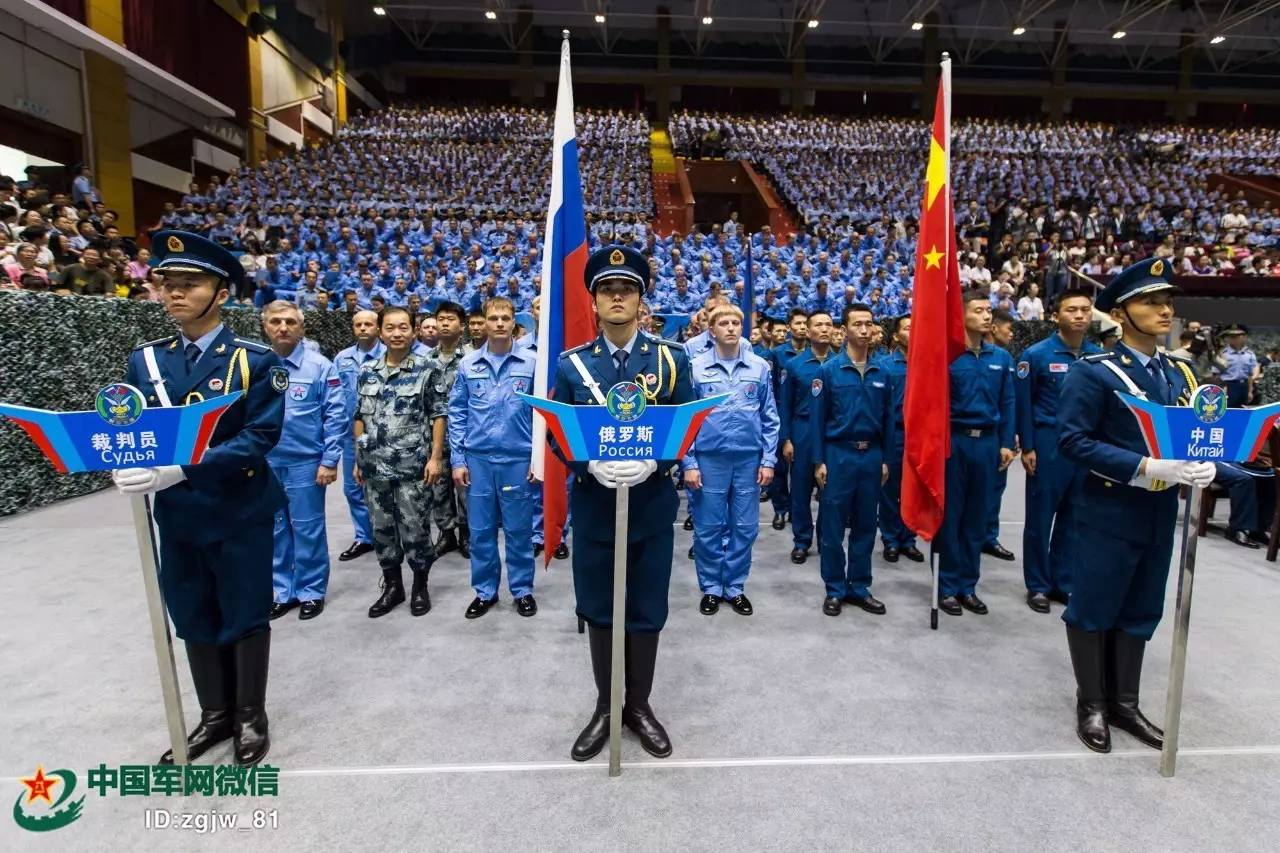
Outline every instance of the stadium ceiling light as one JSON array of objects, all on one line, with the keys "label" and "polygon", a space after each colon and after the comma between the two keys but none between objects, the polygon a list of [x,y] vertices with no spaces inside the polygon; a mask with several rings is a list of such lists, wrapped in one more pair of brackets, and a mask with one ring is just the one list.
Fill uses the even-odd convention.
[{"label": "stadium ceiling light", "polygon": [[709,26],[713,24],[714,20],[712,16],[709,15],[702,17],[701,22],[703,26]]},{"label": "stadium ceiling light", "polygon": [[1026,33],[1026,26],[1016,26],[1012,31],[1012,36],[1020,36]]},{"label": "stadium ceiling light", "polygon": [[598,24],[606,24],[606,16],[603,14],[596,14],[594,17],[595,22]]},{"label": "stadium ceiling light", "polygon": [[1210,40],[1210,44],[1215,45],[1219,44],[1225,41],[1226,37],[1222,35],[1214,35]]},{"label": "stadium ceiling light", "polygon": [[817,19],[810,19],[807,23],[807,27],[810,29],[814,29],[818,27],[821,22]]},{"label": "stadium ceiling light", "polygon": [[1127,34],[1127,32],[1123,30],[1119,30],[1114,32],[1111,36],[1113,40],[1117,40],[1125,38]]},{"label": "stadium ceiling light", "polygon": [[372,8],[373,13],[378,16],[386,16],[386,9],[382,6],[379,5]]},{"label": "stadium ceiling light", "polygon": [[485,18],[491,21],[497,20],[497,13],[492,10],[486,10],[484,14]]},{"label": "stadium ceiling light", "polygon": [[924,23],[920,21],[916,21],[911,24],[911,29],[914,31],[919,31],[923,29]]}]

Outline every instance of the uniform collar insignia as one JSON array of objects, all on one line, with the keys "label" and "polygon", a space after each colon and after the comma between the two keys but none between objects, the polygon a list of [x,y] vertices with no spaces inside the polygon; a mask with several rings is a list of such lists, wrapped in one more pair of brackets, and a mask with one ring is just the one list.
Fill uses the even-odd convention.
[{"label": "uniform collar insignia", "polygon": [[172,350],[176,349],[178,342],[176,338],[169,346],[169,349]]},{"label": "uniform collar insignia", "polygon": [[643,342],[640,347],[640,353],[647,353],[649,349],[647,342]]},{"label": "uniform collar insignia", "polygon": [[225,343],[217,346],[214,350],[216,354],[221,354],[225,351],[226,347]]},{"label": "uniform collar insignia", "polygon": [[1133,365],[1133,360],[1129,356],[1125,354],[1121,354],[1120,359],[1123,365],[1128,366]]},{"label": "uniform collar insignia", "polygon": [[593,355],[597,355],[601,354],[602,350],[600,346],[598,344],[594,347],[593,351]]}]

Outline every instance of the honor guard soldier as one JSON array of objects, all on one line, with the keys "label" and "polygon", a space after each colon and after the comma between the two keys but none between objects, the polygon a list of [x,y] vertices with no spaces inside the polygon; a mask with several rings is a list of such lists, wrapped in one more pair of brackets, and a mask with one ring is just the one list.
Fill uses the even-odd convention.
[{"label": "honor guard soldier", "polygon": [[752,615],[753,607],[743,590],[751,567],[752,548],[759,531],[759,491],[771,481],[776,458],[779,419],[771,387],[770,364],[741,345],[742,310],[725,302],[711,309],[708,320],[714,347],[696,356],[691,363],[692,384],[698,399],[724,394],[732,395],[708,415],[683,462],[685,485],[701,494],[694,506],[694,549],[699,585],[703,594],[699,610],[707,616],[716,613],[723,599],[740,615]]},{"label": "honor guard soldier", "polygon": [[983,340],[991,325],[990,298],[980,290],[970,290],[964,294],[964,324],[968,347],[950,366],[951,427],[952,431],[951,453],[946,462],[946,493],[939,564],[940,609],[952,615],[961,615],[962,608],[984,615],[989,609],[975,593],[980,574],[980,556],[986,533],[989,505],[998,471],[1014,460],[1015,416],[1014,366],[1009,352]]},{"label": "honor guard soldier", "polygon": [[[669,472],[678,460],[572,463],[575,479],[572,492],[573,567],[577,614],[588,623],[590,653],[597,694],[595,711],[573,746],[571,756],[580,762],[596,756],[608,739],[612,630],[626,628],[626,693],[622,723],[636,734],[644,750],[660,758],[671,754],[671,740],[648,704],[654,676],[659,635],[666,621],[678,496]],[[588,258],[584,282],[591,292],[602,334],[590,343],[564,353],[558,361],[554,399],[574,405],[605,405],[605,392],[621,381],[639,384],[649,404],[669,406],[694,400],[687,359],[679,344],[645,336],[636,328],[640,297],[651,275],[643,254],[617,245],[601,248]],[[615,489],[625,482],[630,488],[625,626],[612,625]]]},{"label": "honor guard soldier", "polygon": [[881,367],[888,375],[893,394],[894,418],[893,445],[885,447],[885,461],[888,466],[888,477],[881,489],[878,516],[882,542],[884,546],[883,557],[888,562],[897,562],[900,554],[915,562],[923,562],[924,556],[916,546],[915,533],[903,523],[901,516],[901,491],[905,438],[903,409],[905,397],[907,362],[911,324],[910,314],[896,319],[892,340],[893,348],[881,360]]},{"label": "honor guard soldier", "polygon": [[368,363],[382,357],[385,347],[379,338],[377,313],[361,310],[352,315],[352,328],[357,343],[337,353],[334,363],[341,379],[347,405],[346,424],[342,448],[343,491],[353,523],[354,537],[352,545],[339,555],[339,561],[348,561],[374,550],[369,514],[363,487],[354,478],[356,459],[353,425],[356,408],[359,373]]},{"label": "honor guard soldier", "polygon": [[[237,338],[221,321],[221,306],[243,281],[244,269],[231,252],[199,235],[178,231],[160,231],[152,239],[166,312],[178,323],[180,334],[137,347],[130,357],[125,381],[143,390],[149,406],[181,405],[241,391],[244,395],[221,415],[200,464],[116,470],[112,476],[120,492],[132,494],[155,494],[155,516],[159,532],[160,583],[177,636],[184,640],[201,711],[201,723],[188,735],[188,753],[192,760],[226,739],[233,738],[235,759],[239,764],[256,764],[267,754],[269,743],[265,699],[269,661],[273,518],[285,505],[285,492],[267,464],[267,456],[281,436],[288,373],[276,355],[265,345]],[[165,752],[160,763],[173,763],[172,751]]]},{"label": "honor guard soldier", "polygon": [[273,581],[274,601],[269,618],[276,619],[300,604],[299,619],[313,619],[323,611],[330,566],[325,519],[325,488],[336,480],[344,433],[348,430],[347,411],[341,380],[332,362],[303,344],[304,322],[302,311],[292,302],[277,300],[263,308],[263,325],[273,349],[288,371],[289,385],[285,397],[285,418],[281,437],[267,460],[286,491],[287,507],[276,514],[274,533]]},{"label": "honor guard soldier", "polygon": [[509,589],[520,615],[529,618],[538,612],[533,590],[535,571],[532,538],[533,496],[531,486],[532,409],[515,395],[532,393],[536,364],[536,353],[513,345],[514,305],[508,299],[494,296],[484,304],[485,343],[460,361],[449,400],[447,428],[454,485],[467,490],[471,533],[471,580],[476,596],[465,612],[466,619],[479,618],[497,603],[502,566],[498,550],[498,527],[503,529]]},{"label": "honor guard soldier", "polygon": [[381,595],[368,611],[369,618],[380,618],[405,600],[401,562],[407,560],[414,576],[409,601],[412,616],[421,616],[431,609],[427,578],[436,555],[430,538],[427,495],[429,482],[443,474],[438,465],[431,465],[433,452],[444,440],[445,399],[435,391],[434,374],[426,360],[412,355],[413,319],[405,308],[388,307],[378,316],[385,354],[361,370],[358,389],[359,400],[354,428],[358,455],[357,479],[364,485],[370,507],[374,545],[383,575]]},{"label": "honor guard soldier", "polygon": [[[872,564],[880,490],[889,477],[884,449],[894,446],[894,418],[893,391],[887,370],[871,354],[872,331],[876,324],[869,305],[854,303],[845,308],[842,324],[846,332],[846,347],[824,363],[811,384],[811,442],[816,481],[820,490],[818,525],[821,575],[825,585],[823,613],[833,616],[840,614],[842,603],[849,603],[877,616],[886,613],[885,605],[871,594]],[[845,555],[846,520],[850,527],[847,565]]]},{"label": "honor guard soldier", "polygon": [[[781,456],[790,466],[790,517],[793,538],[792,563],[799,564],[806,562],[813,537],[812,494],[814,490],[810,408],[813,398],[811,391],[813,380],[817,378],[821,367],[831,354],[830,340],[833,323],[831,316],[826,311],[816,311],[805,321],[808,346],[784,364],[779,401]],[[775,517],[774,529],[781,529]]]},{"label": "honor guard soldier", "polygon": [[1059,294],[1054,308],[1058,332],[1024,350],[1016,367],[1017,421],[1026,478],[1026,517],[1023,539],[1023,567],[1028,607],[1037,612],[1049,613],[1051,599],[1066,604],[1071,591],[1071,568],[1078,557],[1074,512],[1085,471],[1058,453],[1059,423],[1059,397],[1070,368],[1082,356],[1102,351],[1084,337],[1091,320],[1093,307],[1089,293],[1068,290]]},{"label": "honor guard soldier", "polygon": [[1109,726],[1116,726],[1152,747],[1161,748],[1164,734],[1139,711],[1139,687],[1145,646],[1161,618],[1174,538],[1179,484],[1205,488],[1215,479],[1215,464],[1150,458],[1138,422],[1115,392],[1128,393],[1162,405],[1186,405],[1197,383],[1189,362],[1159,353],[1156,339],[1169,334],[1174,314],[1170,262],[1151,257],[1118,273],[1097,296],[1096,307],[1121,326],[1122,338],[1111,351],[1084,357],[1070,369],[1059,400],[1059,450],[1067,460],[1086,469],[1075,516],[1078,537],[1089,543],[1088,556],[1073,565],[1073,590],[1063,616],[1077,687],[1077,734],[1088,748],[1107,753],[1111,745]]}]

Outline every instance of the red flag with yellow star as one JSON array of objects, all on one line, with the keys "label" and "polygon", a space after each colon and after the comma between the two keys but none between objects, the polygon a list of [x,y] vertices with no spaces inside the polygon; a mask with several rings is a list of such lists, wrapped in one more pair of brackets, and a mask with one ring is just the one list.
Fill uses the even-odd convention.
[{"label": "red flag with yellow star", "polygon": [[919,232],[914,283],[904,411],[905,447],[901,494],[901,513],[904,524],[926,540],[932,540],[941,525],[945,498],[945,461],[950,452],[949,395],[949,364],[962,353],[965,345],[961,291],[954,227],[954,208],[949,180],[950,108],[951,83],[949,59],[943,59],[935,108]]}]

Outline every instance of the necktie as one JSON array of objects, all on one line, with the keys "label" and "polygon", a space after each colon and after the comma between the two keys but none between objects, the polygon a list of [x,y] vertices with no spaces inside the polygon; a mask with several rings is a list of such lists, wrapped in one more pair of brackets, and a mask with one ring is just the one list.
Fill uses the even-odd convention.
[{"label": "necktie", "polygon": [[1158,357],[1153,357],[1148,363],[1147,368],[1151,374],[1157,389],[1158,402],[1162,404],[1167,404],[1169,395],[1168,381],[1164,373]]},{"label": "necktie", "polygon": [[626,367],[629,355],[627,351],[619,349],[614,354],[614,359],[616,366],[618,383],[625,380]]},{"label": "necktie", "polygon": [[193,370],[196,363],[200,357],[201,351],[197,344],[193,343],[188,343],[185,348],[186,364],[188,374]]}]

